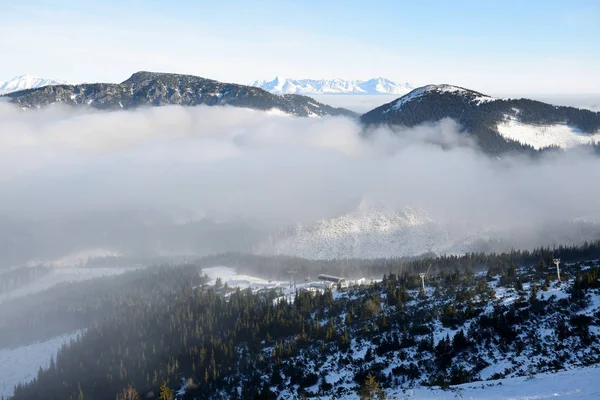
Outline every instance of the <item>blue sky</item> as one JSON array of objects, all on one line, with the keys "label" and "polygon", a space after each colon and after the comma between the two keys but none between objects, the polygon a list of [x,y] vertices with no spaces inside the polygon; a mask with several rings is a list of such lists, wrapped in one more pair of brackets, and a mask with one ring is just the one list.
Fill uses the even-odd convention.
[{"label": "blue sky", "polygon": [[3,0],[0,51],[4,56],[0,68],[0,80],[24,73],[72,81],[122,81],[137,69],[189,73],[222,80],[246,83],[256,79],[270,79],[276,75],[287,77],[366,79],[377,76],[418,84],[451,83],[490,93],[600,93],[600,1],[372,1],[190,1],[127,0],[81,1]]}]

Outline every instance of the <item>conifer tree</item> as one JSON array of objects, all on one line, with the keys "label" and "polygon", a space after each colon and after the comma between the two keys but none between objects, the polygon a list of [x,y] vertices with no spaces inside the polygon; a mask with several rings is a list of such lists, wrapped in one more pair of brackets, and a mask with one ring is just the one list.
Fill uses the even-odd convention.
[{"label": "conifer tree", "polygon": [[375,379],[373,375],[369,374],[366,378],[360,390],[360,400],[372,400],[377,399],[381,400],[386,398],[384,393],[379,386]]},{"label": "conifer tree", "polygon": [[163,382],[160,389],[159,399],[162,400],[173,400],[174,396],[172,390],[168,387],[166,382],[164,380]]}]

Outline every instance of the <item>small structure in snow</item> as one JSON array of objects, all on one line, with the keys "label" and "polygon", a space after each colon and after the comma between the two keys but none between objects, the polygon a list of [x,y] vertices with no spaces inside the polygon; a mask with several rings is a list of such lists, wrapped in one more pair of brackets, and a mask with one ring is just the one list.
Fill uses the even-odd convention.
[{"label": "small structure in snow", "polygon": [[346,279],[341,277],[332,276],[332,275],[321,274],[317,276],[320,282],[321,281],[325,283],[334,284],[340,284],[343,286],[347,285],[346,284]]}]

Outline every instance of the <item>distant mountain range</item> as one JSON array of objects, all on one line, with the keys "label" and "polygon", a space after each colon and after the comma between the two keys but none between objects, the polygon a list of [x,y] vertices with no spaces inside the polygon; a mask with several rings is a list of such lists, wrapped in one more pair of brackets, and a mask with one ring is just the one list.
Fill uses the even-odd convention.
[{"label": "distant mountain range", "polygon": [[0,81],[0,94],[5,94],[22,90],[29,89],[38,88],[46,86],[53,85],[65,84],[68,82],[47,79],[25,74],[25,75],[18,76],[8,81]]},{"label": "distant mountain range", "polygon": [[378,95],[382,94],[395,95],[403,95],[415,88],[410,83],[397,83],[384,78],[374,78],[366,81],[358,80],[350,80],[334,79],[328,80],[298,79],[288,79],[277,77],[270,81],[255,81],[252,86],[261,88],[275,94],[294,94],[313,95],[336,94]]},{"label": "distant mountain range", "polygon": [[[511,152],[538,154],[540,150],[564,148],[592,144],[596,145],[594,149],[600,153],[600,113],[571,107],[558,106],[527,99],[506,99],[494,98],[472,90],[450,85],[429,85],[412,90],[400,98],[365,113],[358,119],[366,128],[381,125],[411,127],[425,123],[434,123],[446,118],[452,119],[459,123],[465,133],[474,138],[484,152],[495,155]],[[142,106],[181,105],[186,106],[205,105],[214,106],[225,105],[262,110],[276,110],[287,114],[305,117],[340,116],[359,117],[356,113],[346,109],[331,107],[306,96],[297,94],[275,94],[268,91],[292,90],[290,81],[274,81],[262,84],[267,90],[257,87],[222,82],[189,75],[147,72],[136,72],[128,79],[120,84],[102,83],[73,85],[55,84],[15,92],[5,95],[13,103],[23,108],[36,108],[55,103],[108,110],[121,109],[130,109]],[[353,82],[336,80],[332,81],[311,81],[317,89],[324,93],[333,88],[350,92],[361,86]],[[378,79],[364,82],[363,88],[386,86]],[[40,85],[56,81],[24,79],[24,83]]]},{"label": "distant mountain range", "polygon": [[57,85],[20,91],[8,95],[12,102],[24,108],[40,107],[55,103],[59,103],[76,106],[86,106],[104,110],[117,109],[128,109],[145,106],[180,105],[186,106],[205,105],[225,105],[262,110],[278,110],[285,113],[300,116],[316,117],[330,115],[357,116],[354,112],[341,108],[336,108],[320,103],[309,97],[297,95],[275,95],[259,88],[231,83],[225,83],[190,75],[150,72],[143,71],[134,73],[129,79],[119,84],[103,83],[72,85]]}]

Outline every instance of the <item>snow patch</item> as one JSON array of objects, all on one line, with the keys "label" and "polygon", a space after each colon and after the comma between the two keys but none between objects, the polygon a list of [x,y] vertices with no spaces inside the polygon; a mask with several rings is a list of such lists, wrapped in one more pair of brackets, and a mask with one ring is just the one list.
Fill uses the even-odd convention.
[{"label": "snow patch", "polygon": [[0,349],[0,397],[5,397],[12,396],[15,386],[19,383],[28,382],[35,378],[40,367],[47,368],[52,357],[56,358],[56,354],[63,344],[67,344],[74,340],[80,335],[81,331],[75,331],[73,332],[61,335],[48,340],[16,348],[8,348]]},{"label": "snow patch", "polygon": [[600,367],[594,366],[552,373],[539,374],[532,377],[522,377],[510,378],[492,381],[476,382],[461,385],[453,386],[449,390],[433,389],[423,387],[387,392],[391,398],[432,400],[469,399],[506,400],[504,399],[519,400],[546,399],[600,399],[600,387],[598,383],[600,376]]},{"label": "snow patch", "polygon": [[600,142],[600,133],[589,135],[582,132],[578,129],[565,124],[545,125],[534,125],[521,123],[517,118],[507,115],[504,121],[497,126],[498,132],[504,137],[531,146],[536,149],[539,149],[552,146],[557,146],[564,149],[581,145],[587,145]]}]

